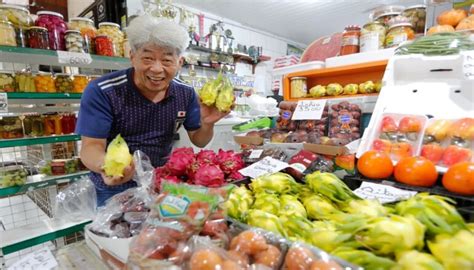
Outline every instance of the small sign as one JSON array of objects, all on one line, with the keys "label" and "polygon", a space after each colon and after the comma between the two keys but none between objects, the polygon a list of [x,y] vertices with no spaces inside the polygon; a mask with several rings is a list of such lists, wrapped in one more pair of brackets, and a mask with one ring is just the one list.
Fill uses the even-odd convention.
[{"label": "small sign", "polygon": [[58,266],[58,263],[52,254],[49,248],[47,247],[35,251],[22,258],[9,267],[8,270],[49,270],[54,268]]},{"label": "small sign", "polygon": [[472,51],[465,51],[461,53],[464,55],[463,70],[464,75],[465,79],[472,80],[474,80],[474,50],[470,50]]},{"label": "small sign", "polygon": [[8,113],[8,98],[7,93],[0,93],[0,113]]},{"label": "small sign", "polygon": [[253,149],[250,154],[248,158],[251,159],[256,159],[260,158],[261,154],[262,156],[263,150],[264,149]]},{"label": "small sign", "polygon": [[358,196],[364,199],[375,199],[382,203],[389,203],[404,200],[409,198],[417,194],[417,192],[404,190],[389,186],[381,184],[370,183],[368,182],[363,182],[361,186],[353,192]]},{"label": "small sign", "polygon": [[294,113],[293,114],[292,120],[317,120],[321,119],[322,114],[324,110],[326,104],[326,100],[299,100],[298,103]]},{"label": "small sign", "polygon": [[281,171],[281,170],[286,168],[289,167],[289,164],[273,158],[271,157],[265,157],[265,158],[239,171],[242,175],[248,176],[252,178],[256,178],[265,174],[269,174]]},{"label": "small sign", "polygon": [[81,53],[62,51],[57,51],[58,57],[58,62],[62,64],[81,65],[91,64],[92,63],[92,59],[90,54],[86,53]]}]

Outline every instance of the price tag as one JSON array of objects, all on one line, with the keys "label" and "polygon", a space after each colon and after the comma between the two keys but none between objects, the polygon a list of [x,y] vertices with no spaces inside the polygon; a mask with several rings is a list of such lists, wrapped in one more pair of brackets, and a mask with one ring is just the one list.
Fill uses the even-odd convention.
[{"label": "price tag", "polygon": [[8,113],[8,98],[7,93],[0,93],[0,113]]},{"label": "price tag", "polygon": [[472,51],[465,51],[461,53],[464,55],[463,71],[465,79],[472,80],[474,80],[474,50],[470,50]]},{"label": "price tag", "polygon": [[261,154],[262,156],[263,150],[264,149],[253,149],[250,155],[249,154],[249,159],[256,159],[260,158]]},{"label": "price tag", "polygon": [[58,62],[62,64],[67,64],[76,65],[81,64],[83,65],[92,63],[92,59],[90,54],[86,53],[81,53],[62,51],[57,51],[58,57]]},{"label": "price tag", "polygon": [[298,103],[294,113],[293,112],[292,120],[317,120],[321,119],[322,113],[323,113],[326,102],[326,100],[299,100]]},{"label": "price tag", "polygon": [[265,174],[269,174],[273,173],[278,172],[283,169],[289,167],[288,163],[277,160],[271,157],[265,157],[265,158],[239,171],[242,175],[248,176],[252,178],[255,178]]},{"label": "price tag", "polygon": [[58,263],[52,254],[49,248],[46,247],[39,250],[33,252],[22,258],[10,266],[7,270],[49,270],[54,268],[58,266]]},{"label": "price tag", "polygon": [[381,203],[389,203],[404,200],[410,198],[418,193],[414,191],[409,191],[396,188],[385,185],[366,182],[363,182],[361,186],[357,189],[353,191],[355,194],[364,199],[377,199]]}]

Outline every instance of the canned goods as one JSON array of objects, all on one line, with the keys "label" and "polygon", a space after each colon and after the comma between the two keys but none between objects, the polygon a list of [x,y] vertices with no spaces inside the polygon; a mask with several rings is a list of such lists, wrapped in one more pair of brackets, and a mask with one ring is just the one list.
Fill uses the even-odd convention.
[{"label": "canned goods", "polygon": [[289,80],[291,80],[291,97],[293,98],[297,98],[306,97],[307,93],[307,85],[306,78],[304,77],[293,77]]},{"label": "canned goods", "polygon": [[384,45],[386,33],[386,29],[384,24],[376,21],[374,21],[364,25],[361,31],[360,44],[360,52],[375,51],[384,48]]}]

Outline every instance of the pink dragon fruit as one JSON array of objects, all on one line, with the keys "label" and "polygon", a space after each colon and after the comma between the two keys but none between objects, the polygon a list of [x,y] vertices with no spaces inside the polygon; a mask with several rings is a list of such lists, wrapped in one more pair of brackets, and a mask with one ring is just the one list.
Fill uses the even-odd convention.
[{"label": "pink dragon fruit", "polygon": [[170,172],[171,175],[177,176],[181,176],[186,174],[186,170],[189,165],[194,162],[194,153],[192,149],[193,148],[178,148],[174,150],[170,156],[168,161],[165,166],[167,167]]},{"label": "pink dragon fruit", "polygon": [[194,178],[194,183],[198,185],[201,185],[209,187],[218,187],[222,186],[225,182],[224,181],[224,174],[218,165],[206,164],[200,167],[197,171]]},{"label": "pink dragon fruit", "polygon": [[230,174],[229,175],[226,180],[229,182],[241,180],[245,178],[246,177],[241,174],[241,173],[237,171],[234,171]]},{"label": "pink dragon fruit", "polygon": [[214,151],[210,150],[202,150],[196,155],[196,159],[199,161],[203,163],[214,164],[216,161],[216,154]]},{"label": "pink dragon fruit", "polygon": [[232,172],[237,171],[243,168],[244,167],[244,163],[240,155],[231,150],[227,151],[225,151],[221,149],[220,148],[216,158],[222,171],[227,175],[230,175]]},{"label": "pink dragon fruit", "polygon": [[171,175],[171,173],[169,169],[165,166],[161,167],[159,167],[155,169],[155,180],[153,184],[154,186],[154,190],[157,192],[161,191],[160,190],[162,181],[167,181],[175,183],[177,183],[181,182],[177,176]]}]

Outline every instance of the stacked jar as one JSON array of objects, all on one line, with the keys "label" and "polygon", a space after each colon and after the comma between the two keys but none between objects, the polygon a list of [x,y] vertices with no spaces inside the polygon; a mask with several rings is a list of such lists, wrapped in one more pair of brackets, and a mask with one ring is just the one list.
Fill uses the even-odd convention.
[{"label": "stacked jar", "polygon": [[21,72],[17,72],[15,75],[15,79],[17,87],[17,91],[20,92],[36,92],[36,89],[34,81],[34,75],[30,72],[32,71],[23,71]]},{"label": "stacked jar", "polygon": [[0,45],[11,46],[15,46],[17,45],[16,38],[15,30],[13,26],[13,24],[8,21],[2,20],[0,20]]},{"label": "stacked jar", "polygon": [[13,76],[10,72],[4,72],[0,71],[0,92],[14,92],[16,89],[15,80]]},{"label": "stacked jar", "polygon": [[108,56],[114,56],[114,46],[112,40],[106,35],[97,35],[95,39],[95,52],[97,55]]},{"label": "stacked jar", "polygon": [[44,49],[48,50],[50,48],[49,45],[49,38],[48,29],[47,29],[43,27],[33,26],[28,31],[28,39],[29,47],[32,48],[40,49]]},{"label": "stacked jar", "polygon": [[56,89],[53,77],[51,73],[47,72],[39,72],[34,78],[35,87],[37,92],[50,93],[55,93]]},{"label": "stacked jar", "polygon": [[340,51],[340,55],[345,55],[357,53],[359,52],[360,27],[356,25],[350,25],[346,27],[345,28],[345,29],[342,36],[342,43]]},{"label": "stacked jar", "polygon": [[386,32],[385,24],[377,21],[373,21],[364,25],[361,31],[360,44],[360,52],[375,51],[384,48]]},{"label": "stacked jar", "polygon": [[426,5],[414,5],[416,6],[411,6],[407,8],[403,11],[402,15],[410,19],[410,23],[411,23],[417,35],[422,35],[425,33],[426,15]]},{"label": "stacked jar", "polygon": [[123,47],[124,35],[122,31],[121,32],[119,24],[107,22],[103,22],[99,24],[99,27],[98,34],[107,36],[112,41],[113,47],[113,56],[119,57],[123,57]]},{"label": "stacked jar", "polygon": [[66,73],[59,73],[55,75],[55,87],[57,92],[62,93],[72,93],[73,91],[73,81],[71,75]]},{"label": "stacked jar", "polygon": [[64,21],[63,16],[59,13],[48,11],[40,11],[37,13],[38,17],[35,23],[37,27],[38,26],[46,28],[48,31],[49,42],[49,46],[51,50],[66,50],[65,41],[65,33],[67,29],[66,23]]},{"label": "stacked jar", "polygon": [[74,75],[73,84],[73,93],[83,93],[83,92],[87,85],[89,81],[87,75],[83,75],[77,74],[79,75]]},{"label": "stacked jar", "polygon": [[28,9],[21,6],[11,5],[5,4],[0,6],[0,20],[4,20],[8,21],[13,25],[15,32],[16,46],[21,47],[28,47],[27,30],[32,25],[33,21],[31,17],[30,13]]},{"label": "stacked jar", "polygon": [[415,39],[415,32],[411,23],[409,19],[405,17],[401,16],[393,17],[389,22],[389,28],[386,36],[385,45],[386,48],[396,47],[406,41]]},{"label": "stacked jar", "polygon": [[67,30],[65,35],[65,39],[66,47],[67,51],[71,52],[84,53],[84,41],[80,31],[76,30]]},{"label": "stacked jar", "polygon": [[84,41],[84,51],[87,53],[94,53],[94,39],[96,36],[97,29],[95,28],[94,23],[91,19],[79,17],[75,17],[77,18],[71,18],[68,25],[69,29],[74,30],[76,30],[80,31]]}]

